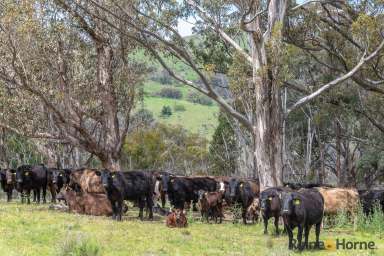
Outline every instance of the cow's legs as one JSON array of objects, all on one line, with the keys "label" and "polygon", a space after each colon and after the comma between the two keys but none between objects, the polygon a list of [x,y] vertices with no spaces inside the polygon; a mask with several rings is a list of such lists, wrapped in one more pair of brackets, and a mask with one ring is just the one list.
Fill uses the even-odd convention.
[{"label": "cow's legs", "polygon": [[162,208],[166,207],[165,206],[166,200],[166,194],[164,192],[160,192],[161,202]]},{"label": "cow's legs", "polygon": [[301,250],[303,249],[302,243],[302,239],[303,227],[300,223],[298,226],[297,242],[298,240],[298,249]]},{"label": "cow's legs", "polygon": [[139,216],[140,220],[143,220],[143,210],[145,206],[145,202],[142,197],[141,199],[140,197],[139,202]]},{"label": "cow's legs", "polygon": [[274,223],[276,231],[276,235],[279,235],[280,234],[279,229],[278,222],[279,224],[279,215],[278,214],[274,216]]},{"label": "cow's legs", "polygon": [[315,230],[316,234],[316,243],[315,247],[318,248],[320,247],[319,240],[320,231],[321,225],[322,222],[318,223],[316,225],[316,232]]},{"label": "cow's legs", "polygon": [[43,202],[45,205],[46,201],[46,187],[45,185],[42,189]]},{"label": "cow's legs", "polygon": [[26,196],[27,200],[27,204],[30,204],[30,192],[32,191],[28,190],[27,189]]},{"label": "cow's legs", "polygon": [[246,207],[242,207],[242,212],[243,224],[246,225],[247,223],[246,218],[246,214],[247,208]]},{"label": "cow's legs", "polygon": [[305,247],[307,250],[308,246],[308,240],[309,232],[311,228],[311,225],[306,225],[304,231],[304,239],[305,239],[303,247]]},{"label": "cow's legs", "polygon": [[146,199],[147,202],[147,206],[149,210],[149,219],[152,220],[153,220],[153,200],[151,196],[148,196]]},{"label": "cow's legs", "polygon": [[52,184],[50,187],[49,185],[49,189],[51,194],[51,203],[56,203],[56,193],[57,193],[55,188]]},{"label": "cow's legs", "polygon": [[117,200],[117,208],[116,206],[117,214],[116,219],[117,221],[121,221],[122,219],[123,204],[123,200],[119,200],[118,202]]},{"label": "cow's legs", "polygon": [[268,233],[267,229],[268,223],[268,218],[265,216],[263,216],[264,228],[264,234],[267,234]]},{"label": "cow's legs", "polygon": [[33,190],[33,202],[36,202],[37,200],[37,195],[35,190]]},{"label": "cow's legs", "polygon": [[37,199],[36,203],[39,204],[40,202],[40,188],[33,190],[36,191]]},{"label": "cow's legs", "polygon": [[12,190],[11,189],[7,191],[7,202],[10,202],[12,198]]},{"label": "cow's legs", "polygon": [[293,232],[291,227],[290,226],[286,226],[287,231],[289,239],[289,247],[288,245],[289,250],[292,250],[293,248],[293,243],[292,245],[293,237]]},{"label": "cow's legs", "polygon": [[117,203],[116,200],[115,202],[111,202],[112,210],[112,218],[113,220],[116,219],[117,213],[117,206],[116,208]]}]

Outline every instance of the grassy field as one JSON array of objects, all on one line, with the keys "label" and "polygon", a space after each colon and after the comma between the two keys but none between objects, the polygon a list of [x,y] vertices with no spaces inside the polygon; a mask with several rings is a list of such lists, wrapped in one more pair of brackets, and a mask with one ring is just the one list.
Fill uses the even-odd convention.
[{"label": "grassy field", "polygon": [[[185,100],[187,94],[191,89],[185,86],[173,87],[180,90],[183,95],[183,99],[178,100],[151,96],[154,93],[159,91],[164,85],[152,81],[148,81],[144,87],[145,96],[144,99],[144,107],[153,113],[156,119],[161,122],[172,125],[181,125],[186,129],[194,133],[197,133],[204,137],[210,139],[217,125],[217,116],[219,109],[217,105],[208,106],[197,104],[195,104]],[[173,114],[169,117],[164,118],[160,116],[163,106],[171,106]],[[174,111],[174,105],[183,105],[186,110],[184,111]]]},{"label": "grassy field", "polygon": [[[16,203],[6,204],[3,200],[0,204],[0,255],[143,255],[280,255],[384,255],[384,244],[383,235],[361,232],[353,232],[351,228],[334,228],[321,231],[321,240],[343,238],[349,241],[375,241],[378,249],[370,251],[354,250],[340,250],[333,252],[322,250],[298,252],[287,251],[287,236],[262,235],[262,224],[251,225],[233,224],[229,222],[222,224],[204,224],[197,220],[190,219],[189,227],[185,229],[172,229],[165,227],[163,218],[156,216],[154,221],[146,221],[142,222],[136,219],[137,211],[131,211],[123,222],[116,222],[104,217],[98,217],[82,216],[49,210],[47,205],[23,205]],[[314,233],[312,229],[310,240],[314,239]]]}]

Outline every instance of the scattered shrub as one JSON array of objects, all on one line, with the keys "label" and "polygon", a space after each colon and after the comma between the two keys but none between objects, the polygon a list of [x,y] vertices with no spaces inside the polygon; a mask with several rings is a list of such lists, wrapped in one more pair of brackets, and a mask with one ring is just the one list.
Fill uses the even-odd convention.
[{"label": "scattered shrub", "polygon": [[180,90],[173,88],[169,87],[165,87],[160,90],[160,91],[155,94],[155,96],[159,96],[165,98],[177,99],[181,99],[182,98],[182,94]]},{"label": "scattered shrub", "polygon": [[208,97],[204,95],[197,92],[190,92],[187,97],[187,100],[193,103],[197,103],[198,104],[210,106],[213,105],[213,101]]},{"label": "scattered shrub", "polygon": [[161,111],[161,116],[164,117],[168,117],[172,115],[172,110],[170,106],[163,106],[162,110]]},{"label": "scattered shrub", "polygon": [[177,112],[181,112],[186,111],[186,109],[184,105],[180,104],[175,104],[174,107],[174,111]]}]

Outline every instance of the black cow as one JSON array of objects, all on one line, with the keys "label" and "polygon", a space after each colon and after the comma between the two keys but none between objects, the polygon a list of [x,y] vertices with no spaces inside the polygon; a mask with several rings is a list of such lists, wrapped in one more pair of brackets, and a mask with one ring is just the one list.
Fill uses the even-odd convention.
[{"label": "black cow", "polygon": [[[247,211],[248,207],[252,204],[254,198],[259,196],[259,181],[251,179],[241,179],[233,177],[229,182],[229,201],[232,203],[237,203],[241,205],[242,209],[242,213],[243,223],[246,224],[247,215]],[[228,197],[228,192],[227,195]]]},{"label": "black cow", "polygon": [[[298,229],[298,234],[297,238],[298,242],[298,249],[301,250],[308,247],[308,237],[311,226],[316,224],[316,243],[315,247],[319,249],[319,239],[320,229],[322,221],[324,209],[324,200],[321,194],[315,189],[302,189],[297,192],[292,192],[282,193],[282,203],[283,201],[282,214],[285,227],[289,237],[289,249],[293,249],[293,230],[297,225]],[[304,245],[302,245],[302,238],[303,228],[305,237]]]},{"label": "black cow", "polygon": [[184,209],[185,203],[193,203],[193,210],[197,211],[196,204],[198,201],[198,191],[203,190],[208,192],[212,192],[218,190],[218,184],[215,179],[209,177],[201,176],[188,177],[169,175],[162,175],[162,188],[164,192],[168,194],[171,205],[179,209]]},{"label": "black cow", "polygon": [[379,204],[381,209],[384,213],[384,190],[371,190],[369,191],[365,190],[363,191],[359,191],[359,195],[364,214],[369,215],[373,213],[375,204]]},{"label": "black cow", "polygon": [[16,174],[16,170],[12,169],[4,169],[0,171],[0,180],[1,186],[4,192],[7,193],[7,202],[10,202],[12,198],[12,194],[13,190],[15,187],[16,180],[15,178]]},{"label": "black cow", "polygon": [[102,184],[106,190],[108,198],[111,202],[113,214],[112,218],[121,222],[123,210],[123,201],[128,200],[138,202],[140,210],[139,217],[143,221],[143,210],[146,205],[149,210],[149,219],[153,220],[153,195],[155,179],[153,177],[151,173],[143,171],[117,172],[111,172],[105,169],[100,172],[96,172],[97,175],[101,175]]},{"label": "black cow", "polygon": [[261,213],[263,218],[264,224],[264,234],[268,234],[267,233],[268,220],[272,217],[274,217],[274,223],[276,230],[276,234],[278,235],[279,234],[279,230],[278,226],[279,218],[281,214],[281,204],[282,206],[281,198],[281,194],[284,192],[288,192],[292,189],[284,187],[283,187],[273,187],[267,189],[260,193],[260,203]]},{"label": "black cow", "polygon": [[30,193],[32,189],[36,195],[37,203],[40,203],[40,192],[42,189],[43,195],[43,203],[46,203],[46,193],[48,177],[47,172],[47,168],[43,165],[29,166],[31,165],[24,165],[17,168],[16,173],[16,188],[21,194],[22,199],[22,203],[24,203],[26,197],[28,205],[30,202]]}]

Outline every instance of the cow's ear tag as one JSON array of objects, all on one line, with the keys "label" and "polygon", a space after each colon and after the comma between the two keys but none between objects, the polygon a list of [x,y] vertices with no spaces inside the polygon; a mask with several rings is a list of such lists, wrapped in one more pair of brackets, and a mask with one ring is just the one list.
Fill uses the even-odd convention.
[{"label": "cow's ear tag", "polygon": [[113,173],[112,178],[115,178],[115,174],[114,175]]},{"label": "cow's ear tag", "polygon": [[174,181],[174,179],[171,179],[172,184]]},{"label": "cow's ear tag", "polygon": [[272,197],[269,197],[268,200],[271,201],[272,201]]},{"label": "cow's ear tag", "polygon": [[28,176],[29,174],[29,172],[26,172],[25,175]]},{"label": "cow's ear tag", "polygon": [[295,205],[300,205],[300,203],[301,203],[299,199],[295,199],[294,202]]},{"label": "cow's ear tag", "polygon": [[59,176],[62,176],[62,174],[59,174]]},{"label": "cow's ear tag", "polygon": [[242,184],[241,182],[240,187],[243,187],[243,183]]}]

